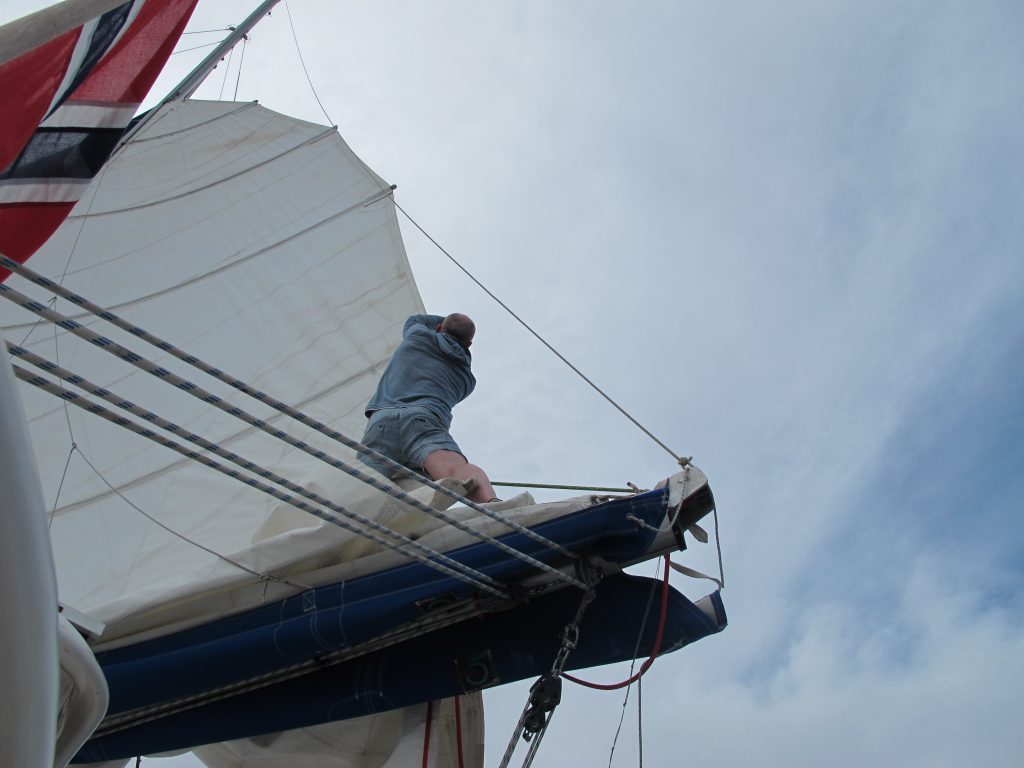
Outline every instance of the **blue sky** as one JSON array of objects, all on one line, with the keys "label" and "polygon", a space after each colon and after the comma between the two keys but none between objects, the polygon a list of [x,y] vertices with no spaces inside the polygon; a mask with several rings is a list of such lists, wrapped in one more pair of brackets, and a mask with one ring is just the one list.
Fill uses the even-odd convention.
[{"label": "blue sky", "polygon": [[[1024,171],[1022,7],[1014,2],[551,3],[483,4],[467,2],[292,3],[292,13],[312,79],[343,136],[397,191],[397,201],[500,297],[680,454],[692,455],[710,477],[721,515],[729,629],[657,663],[643,684],[645,764],[834,766],[1020,765],[1024,741],[1015,713],[1024,683],[1024,533],[1020,519],[1024,497]],[[455,438],[497,480],[650,485],[673,471],[672,461],[580,383],[403,222],[405,241],[427,307],[441,314],[459,308],[478,319],[477,393],[455,413]],[[308,119],[321,119],[295,57],[283,9],[252,35],[238,95]],[[540,753],[538,765],[605,765],[623,698],[569,689]],[[489,765],[497,761],[527,693],[521,683],[488,696]],[[225,2],[195,18],[194,30],[224,26],[243,17],[245,3]],[[613,765],[637,763],[635,691]],[[716,568],[711,547],[683,558],[704,570]],[[200,95],[217,97],[222,69]],[[610,668],[590,676],[611,681],[624,673]],[[703,587],[680,580],[678,587],[695,596]],[[154,764],[191,767],[189,757]]]}]

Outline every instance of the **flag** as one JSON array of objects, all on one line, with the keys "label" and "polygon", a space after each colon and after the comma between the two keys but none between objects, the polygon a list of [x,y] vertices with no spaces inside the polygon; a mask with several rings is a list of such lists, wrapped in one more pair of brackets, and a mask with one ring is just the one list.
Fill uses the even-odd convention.
[{"label": "flag", "polygon": [[[113,151],[173,49],[198,0],[128,0],[0,65],[0,168],[0,252],[21,263],[28,259],[60,225]],[[63,4],[70,14],[87,4],[81,0]],[[64,12],[60,6],[50,11],[50,16]],[[0,281],[8,276],[0,270]]]}]

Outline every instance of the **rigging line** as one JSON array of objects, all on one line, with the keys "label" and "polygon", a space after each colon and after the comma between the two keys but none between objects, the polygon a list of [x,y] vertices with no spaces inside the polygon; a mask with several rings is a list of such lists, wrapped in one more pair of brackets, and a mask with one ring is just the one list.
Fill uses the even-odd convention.
[{"label": "rigging line", "polygon": [[205,30],[185,31],[180,34],[184,35],[203,34],[209,33],[229,31],[234,31],[234,27],[227,27],[223,28],[209,30]]},{"label": "rigging line", "polygon": [[[312,589],[309,586],[267,573],[262,573],[250,568],[199,543],[176,531],[155,518],[125,496],[120,490],[116,489],[79,448],[78,453],[99,479],[105,484],[123,501],[154,524],[179,539],[245,572],[262,579],[277,581],[292,587],[305,590]],[[18,370],[25,371],[15,366],[16,374]]]},{"label": "rigging line", "polygon": [[[658,581],[653,580],[640,626],[629,671],[630,678],[633,675],[638,656],[643,634],[649,615],[655,593],[658,585]],[[613,740],[609,755],[608,768],[611,768],[614,753],[623,724],[632,685],[625,688],[626,689],[619,720]],[[642,679],[637,681],[639,687]]]},{"label": "rigging line", "polygon": [[[83,309],[184,362],[308,427],[353,450],[365,452],[405,477],[421,482],[451,498],[533,540],[570,558],[577,557],[571,551],[522,525],[463,497],[431,479],[422,477],[380,453],[369,448],[280,401],[194,356],[190,355],[163,339],[98,306],[77,294],[22,265],[0,254],[0,267],[6,268],[42,287],[52,291]],[[426,513],[438,516],[437,512],[428,508]],[[571,580],[574,585],[581,586],[581,582]],[[4,286],[0,285],[0,294],[5,292]],[[62,327],[69,329],[68,325],[62,323]],[[78,323],[62,318],[65,322]]]},{"label": "rigging line", "polygon": [[54,516],[59,503],[59,499],[68,470],[72,456],[77,448],[77,444],[72,442],[60,480],[52,509],[49,515],[47,526],[51,529]]},{"label": "rigging line", "polygon": [[[449,566],[466,574],[472,580],[485,582],[500,590],[504,589],[503,585],[490,577],[445,555],[422,545],[382,525],[355,513],[279,475],[165,419],[68,370],[54,364],[42,357],[25,349],[8,343],[7,348],[11,354],[113,405],[246,470],[302,496],[382,535],[392,537],[403,546],[408,546],[428,558],[435,557]],[[365,537],[361,530],[346,529]]]},{"label": "rigging line", "polygon": [[638,768],[642,768],[643,764],[643,723],[642,700],[642,677],[637,682],[637,686],[638,690],[637,695],[638,727]]},{"label": "rigging line", "polygon": [[242,39],[242,51],[240,55],[240,63],[237,71],[236,82],[232,101],[237,101],[238,90],[244,61],[244,56],[248,41],[248,35],[244,35]]},{"label": "rigging line", "polygon": [[[514,548],[450,515],[427,505],[398,488],[364,473],[352,466],[291,436],[282,430],[271,427],[264,421],[136,353],[60,314],[49,309],[0,282],[0,295],[66,330],[84,340],[167,383],[195,398],[249,424],[299,450],[424,513],[441,520],[470,535],[493,546],[508,555],[549,574],[562,582],[583,588],[582,582],[535,558]],[[510,527],[514,523],[497,514],[498,519]],[[362,446],[361,449],[375,455],[380,455]]]},{"label": "rigging line", "polygon": [[284,0],[284,5],[300,62],[311,90],[327,121],[332,125],[336,126],[336,124],[327,112],[323,105],[310,76],[304,60],[290,12],[288,0]]},{"label": "rigging line", "polygon": [[[16,377],[91,413],[218,471],[232,478],[308,513],[332,523],[432,568],[504,599],[508,596],[503,592],[471,579],[463,574],[416,554],[411,553],[386,540],[358,529],[319,510],[254,478],[248,477],[176,442],[160,435],[87,399],[67,390],[63,390],[51,382],[16,365],[13,367]],[[232,561],[203,546],[175,532],[130,502],[90,464],[99,477],[115,493],[157,525],[193,545],[243,569],[255,576],[278,580],[280,578],[254,571]]]},{"label": "rigging line", "polygon": [[211,47],[218,45],[222,42],[222,40],[218,40],[213,42],[192,47],[175,51],[171,55],[175,55],[187,52],[194,51]]},{"label": "rigging line", "polygon": [[538,483],[523,483],[495,481],[491,480],[491,486],[542,489],[571,490],[590,491],[612,493],[622,493],[631,494],[635,493],[634,489],[629,487],[624,488],[618,487],[608,487],[573,485],[548,484]]},{"label": "rigging line", "polygon": [[395,201],[396,208],[436,247],[457,267],[491,298],[582,379],[593,389],[652,440],[667,452],[682,466],[689,464],[689,458],[678,455],[607,394],[540,335],[505,303],[486,287],[429,234]]},{"label": "rigging line", "polygon": [[232,47],[229,53],[225,67],[224,75],[222,79],[222,83],[219,91],[218,100],[222,100],[225,85],[228,78],[231,63],[233,56],[234,47]]}]

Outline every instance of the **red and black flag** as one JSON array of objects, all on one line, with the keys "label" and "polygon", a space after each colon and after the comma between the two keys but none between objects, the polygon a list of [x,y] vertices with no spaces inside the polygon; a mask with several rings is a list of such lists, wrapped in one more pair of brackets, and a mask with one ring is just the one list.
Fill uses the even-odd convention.
[{"label": "red and black flag", "polygon": [[[0,51],[0,205],[0,252],[23,263],[59,226],[114,149],[172,51],[198,0],[131,0],[119,3],[99,0],[72,0],[8,25],[8,39],[42,38],[34,47],[9,59]],[[93,10],[98,14],[79,22]],[[0,269],[0,281],[8,275]],[[45,37],[52,28],[57,34]]]}]

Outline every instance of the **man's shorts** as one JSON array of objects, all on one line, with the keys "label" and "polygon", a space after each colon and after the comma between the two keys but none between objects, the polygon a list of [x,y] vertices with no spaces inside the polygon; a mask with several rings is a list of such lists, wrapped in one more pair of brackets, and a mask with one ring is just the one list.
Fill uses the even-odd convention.
[{"label": "man's shorts", "polygon": [[[419,473],[427,457],[436,450],[447,450],[462,454],[460,448],[450,435],[443,421],[429,409],[421,407],[383,409],[374,412],[368,422],[362,441],[364,445]],[[359,454],[360,460],[385,476],[391,477],[398,474],[366,454]]]}]

